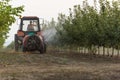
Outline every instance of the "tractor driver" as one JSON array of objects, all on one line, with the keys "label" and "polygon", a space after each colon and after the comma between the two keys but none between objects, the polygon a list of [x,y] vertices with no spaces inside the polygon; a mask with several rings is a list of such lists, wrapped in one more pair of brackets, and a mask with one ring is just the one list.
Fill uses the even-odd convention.
[{"label": "tractor driver", "polygon": [[34,25],[31,20],[29,25],[28,23],[27,31],[34,31]]}]

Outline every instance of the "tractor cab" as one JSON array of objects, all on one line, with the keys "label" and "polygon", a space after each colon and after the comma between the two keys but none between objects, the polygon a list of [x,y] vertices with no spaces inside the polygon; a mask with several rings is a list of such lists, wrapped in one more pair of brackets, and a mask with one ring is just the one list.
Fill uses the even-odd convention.
[{"label": "tractor cab", "polygon": [[38,50],[42,53],[45,52],[45,44],[44,39],[41,33],[40,22],[39,18],[35,16],[23,16],[25,17],[20,17],[20,23],[19,28],[17,32],[17,34],[15,34],[15,51],[18,51],[19,48],[22,47],[22,49],[24,52],[27,51],[31,51]]},{"label": "tractor cab", "polygon": [[[20,17],[20,22],[19,29],[17,33],[18,33],[18,35],[22,36],[34,34],[39,34],[41,30],[40,26],[40,22],[38,17],[34,16],[25,16],[21,18]],[[22,33],[22,34],[21,35],[21,33]]]}]

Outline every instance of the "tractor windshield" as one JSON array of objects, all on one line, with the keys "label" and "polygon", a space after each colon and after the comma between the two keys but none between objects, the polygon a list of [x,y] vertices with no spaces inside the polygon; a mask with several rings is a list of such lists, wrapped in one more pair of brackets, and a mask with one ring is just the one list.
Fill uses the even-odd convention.
[{"label": "tractor windshield", "polygon": [[23,20],[23,25],[22,30],[25,31],[38,31],[39,30],[38,26],[39,28],[38,24],[38,20]]}]

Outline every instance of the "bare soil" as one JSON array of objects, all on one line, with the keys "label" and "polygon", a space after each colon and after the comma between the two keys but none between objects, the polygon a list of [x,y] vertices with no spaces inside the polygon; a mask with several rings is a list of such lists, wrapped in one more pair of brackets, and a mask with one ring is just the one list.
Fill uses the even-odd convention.
[{"label": "bare soil", "polygon": [[0,53],[0,80],[120,80],[120,59],[118,58],[111,58],[99,56],[93,56],[77,53],[70,53],[52,52],[48,52],[44,54],[40,54],[36,52],[28,53],[17,52],[11,51],[8,52],[6,51]]}]

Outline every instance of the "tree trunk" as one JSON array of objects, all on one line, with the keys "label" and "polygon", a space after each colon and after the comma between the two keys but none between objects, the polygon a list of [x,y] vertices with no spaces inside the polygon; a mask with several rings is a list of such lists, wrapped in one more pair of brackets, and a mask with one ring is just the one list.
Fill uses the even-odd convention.
[{"label": "tree trunk", "polygon": [[91,55],[91,47],[89,47],[88,50],[88,54]]},{"label": "tree trunk", "polygon": [[100,55],[100,47],[98,45],[98,55]]},{"label": "tree trunk", "polygon": [[103,56],[105,56],[105,47],[103,45]]},{"label": "tree trunk", "polygon": [[77,47],[77,51],[79,54],[79,47]]},{"label": "tree trunk", "polygon": [[86,48],[84,46],[84,54],[86,54]]},{"label": "tree trunk", "polygon": [[79,48],[80,52],[81,54],[82,52],[81,47]]},{"label": "tree trunk", "polygon": [[109,48],[107,48],[107,56],[109,56]]},{"label": "tree trunk", "polygon": [[112,53],[111,57],[115,56],[114,55],[114,48],[112,48]]},{"label": "tree trunk", "polygon": [[117,51],[117,57],[119,57],[119,48]]},{"label": "tree trunk", "polygon": [[83,47],[81,47],[81,53],[83,53]]}]

